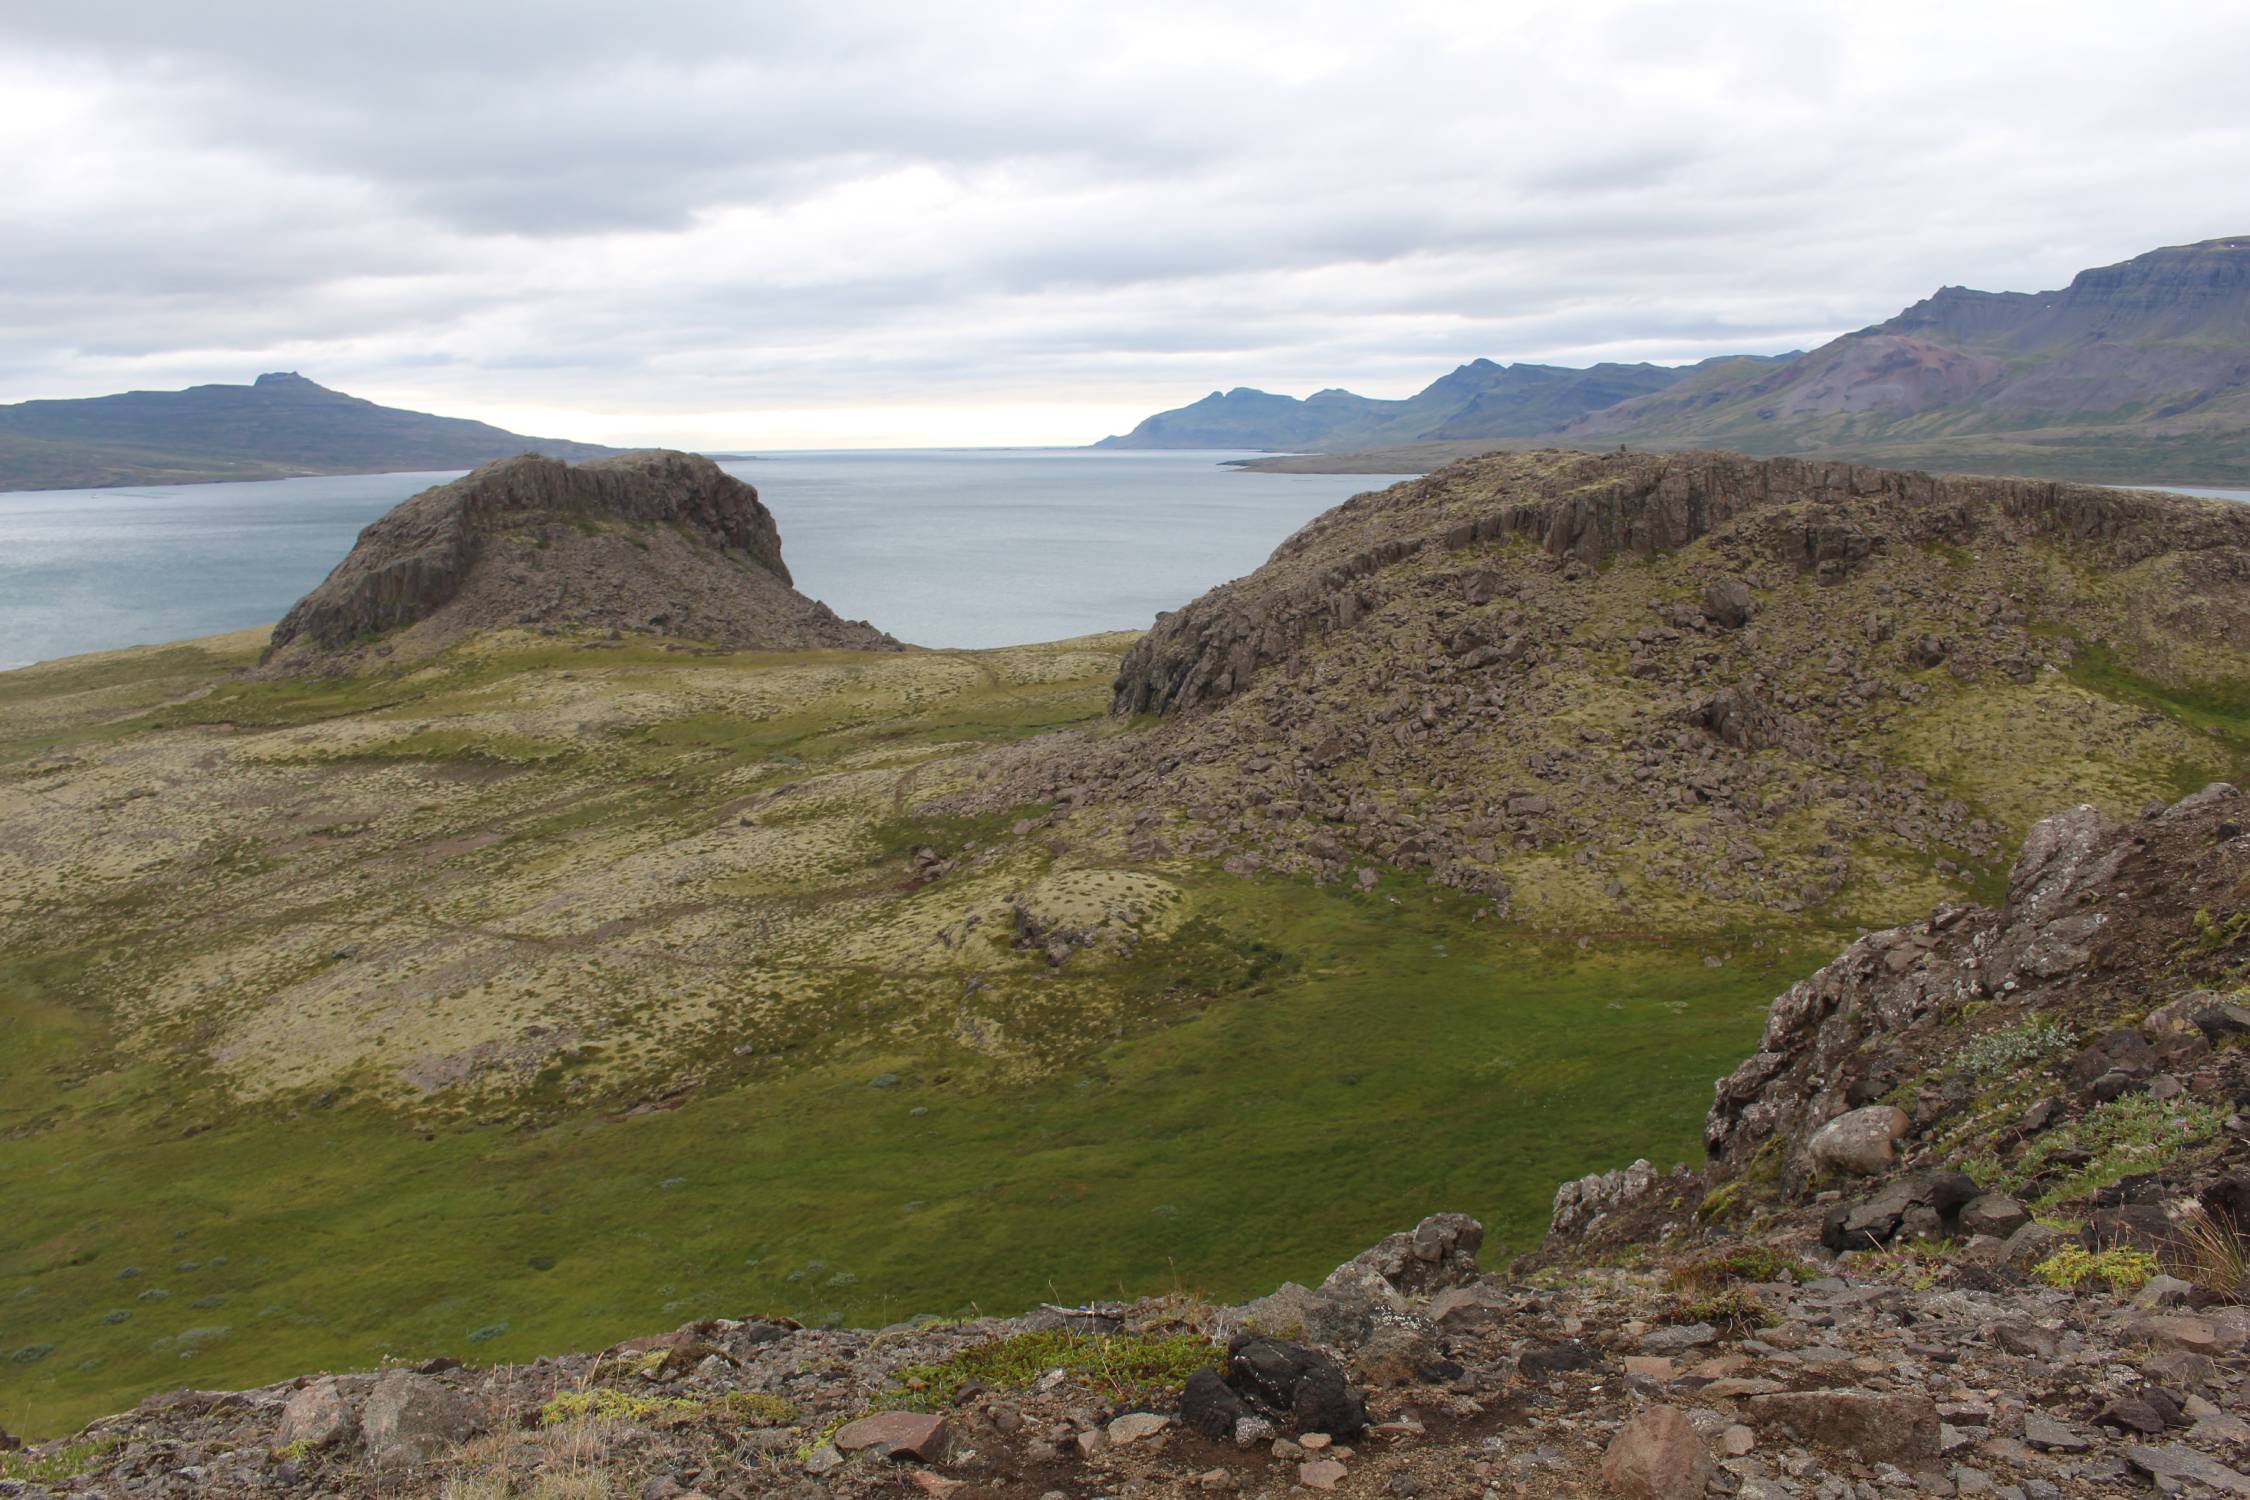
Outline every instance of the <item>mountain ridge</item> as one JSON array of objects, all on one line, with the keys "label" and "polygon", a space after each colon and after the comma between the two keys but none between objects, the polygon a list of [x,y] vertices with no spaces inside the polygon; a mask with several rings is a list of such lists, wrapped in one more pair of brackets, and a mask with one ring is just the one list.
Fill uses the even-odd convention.
[{"label": "mountain ridge", "polygon": [[1587,412],[1603,409],[1638,395],[1658,392],[1704,367],[1603,363],[1581,369],[1524,363],[1504,364],[1480,358],[1458,366],[1411,397],[1395,400],[1364,397],[1340,388],[1323,389],[1302,400],[1246,387],[1214,392],[1195,404],[1147,417],[1129,433],[1101,439],[1096,448],[1265,448],[1347,444],[1384,444],[1533,435]]},{"label": "mountain ridge", "polygon": [[268,479],[323,474],[467,468],[533,449],[566,460],[592,459],[624,451],[597,444],[523,436],[486,423],[388,407],[320,385],[296,372],[266,372],[247,385],[207,384],[171,391],[134,391],[92,398],[31,400],[0,407],[0,491]]},{"label": "mountain ridge", "polygon": [[1781,362],[1718,357],[1682,371],[1660,389],[1630,396],[1535,432],[1435,432],[1408,437],[1344,433],[1319,440],[1325,453],[1246,462],[1240,467],[1273,472],[1420,473],[1461,457],[1508,447],[1730,448],[1756,456],[1826,457],[1887,466],[2111,483],[2250,485],[2250,236],[2228,236],[2156,250],[2076,274],[2065,288],[2042,292],[1986,292],[1949,284],[1897,313]]}]

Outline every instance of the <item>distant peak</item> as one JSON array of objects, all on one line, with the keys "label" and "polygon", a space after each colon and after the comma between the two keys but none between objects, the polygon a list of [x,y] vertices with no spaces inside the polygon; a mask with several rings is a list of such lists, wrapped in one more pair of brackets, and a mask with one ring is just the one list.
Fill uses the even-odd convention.
[{"label": "distant peak", "polygon": [[316,383],[294,371],[260,373],[253,383],[255,387],[274,388],[299,388],[322,389]]}]

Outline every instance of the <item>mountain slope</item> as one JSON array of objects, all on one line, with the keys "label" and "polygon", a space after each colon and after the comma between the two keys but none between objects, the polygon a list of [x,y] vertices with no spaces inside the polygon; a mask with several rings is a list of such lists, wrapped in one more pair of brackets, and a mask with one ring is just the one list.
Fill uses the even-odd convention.
[{"label": "mountain slope", "polygon": [[1409,399],[1379,400],[1332,388],[1301,400],[1246,388],[1214,393],[1197,403],[1146,418],[1128,434],[1106,438],[1094,446],[1120,448],[1300,448],[1522,436],[1546,431],[1582,415],[1669,387],[1690,373],[1684,368],[1606,363],[1582,369],[1526,364],[1504,365],[1483,358],[1458,367]]},{"label": "mountain slope", "polygon": [[564,460],[593,458],[617,451],[600,445],[521,436],[481,422],[386,407],[321,386],[292,372],[262,374],[251,386],[205,385],[178,391],[140,391],[80,400],[35,400],[0,407],[0,490],[273,478],[304,474],[466,468],[533,449]]},{"label": "mountain slope", "polygon": [[1722,369],[1579,419],[1560,430],[1560,441],[1590,445],[1732,446],[1754,454],[1810,453],[1965,470],[2035,473],[2086,479],[2234,483],[2250,478],[2250,236],[2158,250],[2081,274],[2060,292],[1986,293],[1951,286],[1884,322],[1844,336],[1778,369]]}]

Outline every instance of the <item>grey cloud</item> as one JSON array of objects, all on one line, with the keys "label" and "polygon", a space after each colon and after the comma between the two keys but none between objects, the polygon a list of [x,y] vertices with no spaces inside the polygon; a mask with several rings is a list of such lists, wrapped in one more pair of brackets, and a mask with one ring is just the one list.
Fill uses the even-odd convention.
[{"label": "grey cloud", "polygon": [[2209,186],[2250,172],[2250,124],[2228,103],[2250,16],[2148,12],[2122,32],[2090,5],[1986,10],[1917,2],[1857,12],[1751,0],[1694,8],[1606,0],[1485,7],[1399,0],[1378,15],[1330,0],[1217,8],[1168,0],[1132,8],[960,1],[909,10],[868,0],[725,7],[647,0],[633,10],[576,0],[523,8],[413,0],[350,8],[248,0],[17,0],[0,35],[0,83],[17,103],[1,123],[0,400],[300,369],[345,388],[402,389],[455,410],[555,408],[625,429],[663,411],[730,413],[712,441],[768,442],[806,407],[1081,404],[1133,412],[1238,384],[1405,394],[1463,358],[1681,359],[1801,346],[1886,315],[1946,281],[2030,289],[2154,245],[2245,229]]}]

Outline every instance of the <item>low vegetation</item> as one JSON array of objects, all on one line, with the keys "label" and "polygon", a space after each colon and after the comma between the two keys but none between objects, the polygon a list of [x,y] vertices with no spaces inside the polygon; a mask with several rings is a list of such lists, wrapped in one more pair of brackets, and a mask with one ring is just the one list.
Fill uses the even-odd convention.
[{"label": "low vegetation", "polygon": [[972,1383],[998,1390],[1021,1390],[1052,1371],[1063,1371],[1112,1403],[1157,1389],[1176,1389],[1191,1373],[1217,1363],[1220,1352],[1208,1337],[1189,1331],[1166,1334],[1080,1334],[1061,1329],[1013,1335],[974,1346],[941,1363],[909,1366],[897,1371],[896,1385],[879,1405],[932,1411],[949,1407],[963,1387]]},{"label": "low vegetation", "polygon": [[2049,1285],[2074,1292],[2098,1284],[2121,1296],[2137,1291],[2161,1269],[2157,1256],[2150,1252],[2120,1247],[2093,1252],[2072,1245],[2056,1252],[2033,1268],[2033,1275]]}]

